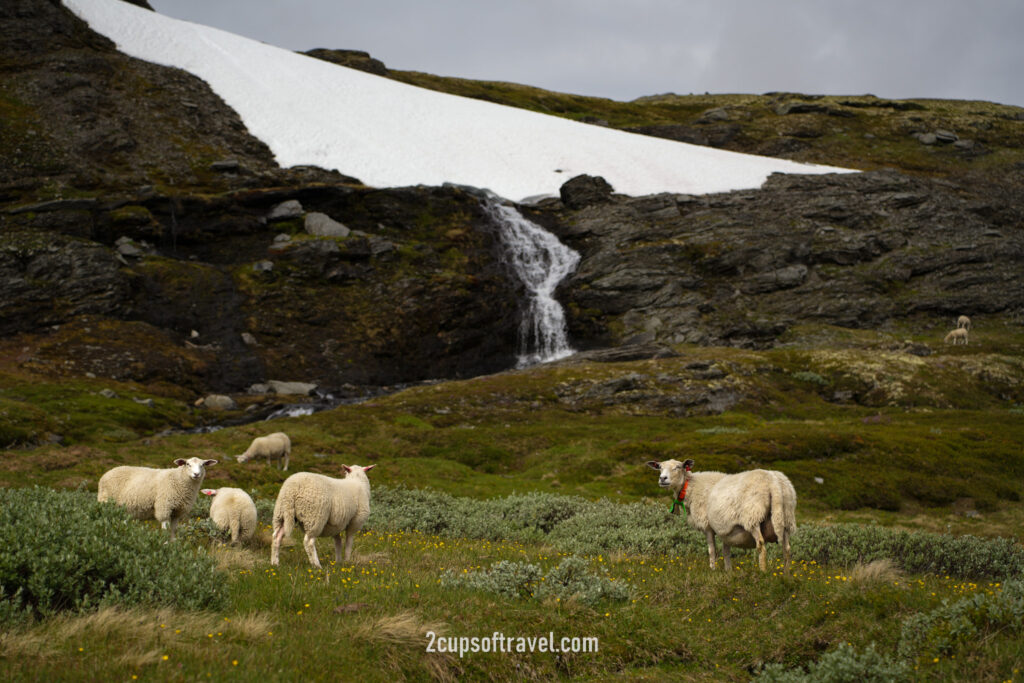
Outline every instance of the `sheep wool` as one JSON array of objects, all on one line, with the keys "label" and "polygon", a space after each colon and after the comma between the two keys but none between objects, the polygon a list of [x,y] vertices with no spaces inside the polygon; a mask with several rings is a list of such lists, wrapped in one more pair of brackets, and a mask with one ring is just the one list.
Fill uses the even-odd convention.
[{"label": "sheep wool", "polygon": [[257,526],[257,511],[253,499],[243,489],[226,487],[218,489],[201,489],[202,494],[214,496],[210,508],[210,519],[219,529],[230,531],[232,544],[249,540],[255,533]]},{"label": "sheep wool", "polygon": [[315,545],[316,538],[326,536],[334,537],[335,561],[342,562],[342,548],[341,533],[345,533],[344,561],[350,560],[355,537],[370,514],[370,484],[366,473],[376,465],[365,466],[343,466],[348,475],[342,480],[314,473],[302,472],[289,476],[282,485],[276,501],[273,516],[273,537],[271,549],[271,565],[278,565],[280,545],[283,537],[291,533],[296,522],[304,531],[303,545],[311,564],[317,568],[321,568]]},{"label": "sheep wool", "polygon": [[730,475],[719,472],[691,472],[693,461],[648,461],[647,466],[660,471],[659,486],[672,490],[674,499],[685,488],[684,501],[689,511],[687,522],[696,529],[705,533],[708,544],[710,567],[715,569],[717,556],[716,535],[722,538],[724,567],[731,571],[731,547],[757,548],[760,570],[767,571],[765,542],[779,542],[783,549],[784,569],[788,572],[790,561],[790,537],[796,531],[795,511],[797,498],[795,490],[787,477],[779,471],[757,469]]},{"label": "sheep wool", "polygon": [[288,467],[291,445],[289,437],[284,432],[277,432],[264,436],[254,438],[247,450],[236,457],[237,462],[243,463],[257,457],[267,457],[268,464],[275,459],[282,459],[282,471],[287,471]]},{"label": "sheep wool", "polygon": [[174,468],[163,469],[135,466],[119,466],[107,471],[99,480],[97,498],[99,502],[109,501],[124,506],[131,516],[139,520],[154,519],[160,522],[162,528],[169,530],[170,539],[174,539],[177,524],[189,514],[195,502],[207,468],[217,464],[217,460],[194,458],[176,459]]}]

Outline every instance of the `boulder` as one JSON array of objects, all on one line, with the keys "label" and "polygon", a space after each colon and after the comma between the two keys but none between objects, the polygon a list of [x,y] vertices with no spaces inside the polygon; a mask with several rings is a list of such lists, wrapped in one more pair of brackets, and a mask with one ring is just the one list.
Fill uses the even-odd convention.
[{"label": "boulder", "polygon": [[334,220],[325,214],[317,212],[311,212],[306,215],[305,222],[305,229],[307,233],[317,236],[326,237],[348,237],[352,231],[343,224]]},{"label": "boulder", "polygon": [[581,174],[569,180],[560,187],[560,195],[563,203],[568,207],[574,209],[579,209],[584,207],[609,201],[613,191],[612,187],[603,177]]},{"label": "boulder", "polygon": [[304,212],[301,204],[298,200],[292,199],[280,203],[273,206],[266,217],[268,222],[284,221],[302,217]]}]

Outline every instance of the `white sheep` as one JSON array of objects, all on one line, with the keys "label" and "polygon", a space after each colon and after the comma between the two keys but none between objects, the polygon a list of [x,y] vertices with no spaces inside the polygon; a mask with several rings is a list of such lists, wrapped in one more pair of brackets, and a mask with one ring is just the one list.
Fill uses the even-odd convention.
[{"label": "white sheep", "polygon": [[220,529],[230,531],[232,544],[247,540],[253,536],[257,527],[257,512],[253,499],[243,489],[226,487],[218,489],[202,489],[201,493],[214,497],[211,503],[209,515],[212,522]]},{"label": "white sheep", "polygon": [[692,472],[693,460],[682,462],[673,459],[660,462],[650,460],[646,465],[660,471],[659,486],[673,490],[673,501],[681,502],[688,511],[688,523],[706,535],[711,569],[716,567],[716,534],[722,538],[724,566],[727,571],[731,570],[731,547],[758,548],[760,570],[767,571],[765,542],[780,542],[784,556],[784,570],[788,572],[790,561],[790,537],[795,531],[796,492],[786,476],[778,471],[757,469],[730,475],[714,471]]},{"label": "white sheep", "polygon": [[955,345],[959,344],[968,345],[968,330],[965,328],[958,328],[950,331],[944,338],[944,343],[948,344],[951,343]]},{"label": "white sheep", "polygon": [[134,518],[142,520],[154,519],[160,522],[162,528],[169,530],[170,538],[174,540],[176,525],[188,515],[194,504],[207,468],[217,464],[217,460],[193,457],[188,459],[176,459],[174,468],[162,469],[134,466],[118,466],[106,472],[99,481],[97,498],[99,502],[111,501],[125,507]]},{"label": "white sheep", "polygon": [[335,562],[342,561],[341,532],[346,534],[344,561],[350,559],[355,536],[364,524],[370,512],[370,484],[366,473],[376,465],[365,466],[343,466],[347,474],[346,478],[338,479],[315,473],[301,472],[288,477],[282,485],[276,501],[273,516],[273,537],[271,551],[271,565],[279,564],[279,550],[282,539],[292,532],[294,523],[298,522],[304,532],[303,545],[311,564],[317,568],[321,568],[315,545],[316,537],[334,536]]},{"label": "white sheep", "polygon": [[254,438],[247,450],[242,454],[235,456],[238,462],[243,463],[254,458],[262,456],[266,456],[269,464],[273,459],[282,458],[282,471],[287,471],[288,467],[291,445],[289,437],[284,432],[277,432],[264,436]]},{"label": "white sheep", "polygon": [[965,315],[962,315],[957,318],[956,324],[958,329],[962,328],[968,330],[972,327],[972,323],[969,317]]}]

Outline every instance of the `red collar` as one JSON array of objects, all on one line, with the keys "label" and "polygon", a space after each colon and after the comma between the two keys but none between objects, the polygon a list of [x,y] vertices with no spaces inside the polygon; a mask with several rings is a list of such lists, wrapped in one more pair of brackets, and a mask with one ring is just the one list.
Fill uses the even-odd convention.
[{"label": "red collar", "polygon": [[685,480],[683,486],[679,492],[677,497],[677,501],[684,501],[689,481],[690,480]]}]

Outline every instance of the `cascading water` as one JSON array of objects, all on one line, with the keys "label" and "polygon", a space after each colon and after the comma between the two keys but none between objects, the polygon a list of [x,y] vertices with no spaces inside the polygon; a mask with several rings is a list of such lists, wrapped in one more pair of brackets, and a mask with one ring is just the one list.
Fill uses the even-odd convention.
[{"label": "cascading water", "polygon": [[580,255],[560,242],[555,236],[524,217],[513,207],[489,200],[485,207],[499,227],[501,238],[514,271],[526,287],[529,297],[520,323],[517,347],[517,367],[522,368],[530,365],[561,359],[573,354],[574,350],[570,347],[563,308],[553,297],[556,287],[579,263]]}]

